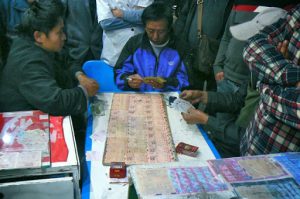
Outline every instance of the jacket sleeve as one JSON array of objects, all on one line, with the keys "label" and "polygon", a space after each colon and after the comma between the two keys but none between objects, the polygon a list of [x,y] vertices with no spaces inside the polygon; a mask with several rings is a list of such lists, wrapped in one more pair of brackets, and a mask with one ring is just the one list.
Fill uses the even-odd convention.
[{"label": "jacket sleeve", "polygon": [[120,29],[132,27],[131,23],[128,22],[123,20],[124,19],[116,18],[108,18],[110,19],[105,19],[101,21],[100,20],[100,24],[102,28],[102,29],[107,31]]},{"label": "jacket sleeve", "polygon": [[204,129],[213,133],[213,137],[218,137],[218,141],[219,140],[230,145],[234,145],[239,147],[239,145],[240,141],[246,130],[245,128],[239,126],[233,121],[229,121],[225,123],[221,121],[217,118],[213,116],[209,116],[207,125],[204,126]]},{"label": "jacket sleeve", "polygon": [[54,76],[48,68],[54,66],[49,66],[43,61],[34,61],[25,66],[27,67],[21,71],[23,79],[19,86],[19,90],[32,106],[44,112],[48,113],[52,115],[74,115],[86,112],[87,106],[87,100],[83,90],[79,87],[68,89],[63,89],[59,87],[56,81],[53,77]]},{"label": "jacket sleeve", "polygon": [[[300,68],[290,60],[286,59],[276,48],[279,42],[281,42],[288,38],[290,39],[292,36],[292,32],[297,31],[292,28],[299,28],[300,24],[299,20],[292,20],[289,22],[285,19],[281,19],[276,23],[266,27],[261,33],[249,39],[249,40],[245,48],[243,56],[245,61],[248,65],[250,69],[258,78],[258,79],[264,83],[271,84],[285,85],[283,86],[294,85],[300,81]],[[288,45],[289,50],[297,47]],[[294,13],[300,14],[300,10],[298,5],[298,11]],[[291,24],[294,24],[295,27],[292,27]]]},{"label": "jacket sleeve", "polygon": [[233,24],[234,16],[234,12],[231,12],[231,13],[226,24],[226,25],[223,36],[222,37],[220,45],[218,51],[215,61],[213,65],[214,70],[214,74],[216,74],[223,71],[224,70],[224,66],[225,62],[227,49],[231,38],[232,37],[230,31],[229,32],[229,27]]},{"label": "jacket sleeve", "polygon": [[128,76],[136,73],[134,67],[133,62],[133,58],[134,50],[132,46],[133,42],[137,42],[132,38],[131,37],[125,45],[117,61],[116,65],[114,69],[114,74],[115,82],[118,88],[122,90],[133,90],[133,89],[129,87],[127,78]]},{"label": "jacket sleeve", "polygon": [[175,77],[173,77],[167,78],[166,87],[165,85],[164,90],[169,91],[179,91],[189,86],[189,82],[187,70],[185,64],[181,61],[176,72]]},{"label": "jacket sleeve", "polygon": [[240,110],[244,105],[245,98],[247,94],[247,82],[244,82],[241,86],[237,92],[232,93],[226,92],[228,93],[215,92],[209,91],[208,94],[208,102],[206,106],[206,112],[211,113],[221,112],[232,113],[238,113]]},{"label": "jacket sleeve", "polygon": [[[243,106],[244,106],[245,98],[247,94],[247,82],[244,82],[238,91],[239,92],[231,93],[208,92],[208,103],[205,111],[211,113],[221,112],[234,113],[238,113]],[[244,134],[246,129],[238,124],[237,124],[235,120],[228,121],[224,122],[216,117],[209,115],[207,125],[204,126],[205,129],[211,131],[214,137],[218,137],[218,140],[233,146],[239,146],[240,140]]]},{"label": "jacket sleeve", "polygon": [[124,10],[123,13],[123,18],[124,20],[134,24],[137,24],[142,25],[141,16],[143,12],[143,9],[138,9],[140,10]]},{"label": "jacket sleeve", "polygon": [[260,84],[259,89],[261,93],[261,98],[265,107],[265,109],[273,115],[279,120],[283,122],[283,123],[293,127],[299,130],[300,128],[300,88],[296,87],[289,87],[283,88],[282,86],[278,85],[274,85]]}]

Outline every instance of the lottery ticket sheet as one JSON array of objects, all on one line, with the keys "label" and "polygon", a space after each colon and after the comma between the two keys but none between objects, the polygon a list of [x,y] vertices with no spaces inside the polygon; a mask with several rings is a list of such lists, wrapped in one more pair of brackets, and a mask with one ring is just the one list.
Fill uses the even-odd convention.
[{"label": "lottery ticket sheet", "polygon": [[231,158],[216,160],[208,160],[209,165],[216,174],[222,176],[226,181],[230,183],[236,194],[244,198],[276,199],[296,199],[300,198],[299,174],[300,170],[300,153],[279,153],[281,154],[276,154]]},{"label": "lottery ticket sheet", "polygon": [[106,142],[103,163],[105,165],[110,165],[111,162],[124,162],[128,165],[134,164],[155,163],[171,162],[176,160],[176,155],[166,110],[165,104],[161,94],[153,94],[149,95],[145,94],[126,94],[114,94],[109,118]]},{"label": "lottery ticket sheet", "polygon": [[169,199],[178,198],[213,198],[228,199],[235,196],[234,192],[231,190],[230,185],[221,178],[213,173],[208,166],[199,166],[199,162],[193,161],[195,162],[188,162],[173,164],[175,163],[161,164],[156,164],[141,166],[135,166],[130,168],[130,173],[132,178],[139,198],[147,199],[154,198],[171,198]]},{"label": "lottery ticket sheet", "polygon": [[[8,112],[0,114],[0,146],[1,158],[0,169],[6,169],[27,168],[43,166],[50,166],[50,148],[49,121],[49,115],[38,111],[24,111],[20,112]],[[7,160],[13,163],[10,165],[6,165]]]},{"label": "lottery ticket sheet", "polygon": [[168,198],[225,198],[238,197],[252,199],[299,199],[300,194],[299,173],[300,153],[281,153],[277,154],[231,158],[214,160],[207,160],[208,166],[199,166],[192,162],[181,162],[179,166],[175,166],[171,163],[167,164],[140,166],[135,166],[129,170],[135,187],[140,198],[159,198],[161,199]]}]

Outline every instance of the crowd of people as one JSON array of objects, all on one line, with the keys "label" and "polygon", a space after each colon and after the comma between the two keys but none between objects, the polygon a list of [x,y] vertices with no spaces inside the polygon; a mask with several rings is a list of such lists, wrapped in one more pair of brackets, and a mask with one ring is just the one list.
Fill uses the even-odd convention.
[{"label": "crowd of people", "polygon": [[[85,61],[101,59],[114,68],[115,82],[119,89],[130,91],[180,91],[180,97],[194,104],[196,108],[182,114],[183,119],[189,124],[201,124],[210,136],[222,157],[265,154],[300,150],[300,4],[295,0],[280,1],[260,0],[228,0],[220,1],[210,0],[204,1],[192,0],[178,1],[134,0],[91,0],[87,1],[59,0],[24,0],[20,1],[2,0],[0,4],[0,111],[40,110],[51,115],[71,115],[83,122],[78,129],[84,130],[84,117],[89,97],[94,96],[101,85],[84,74],[81,67]],[[212,66],[199,67],[199,51],[201,40],[210,37],[219,47],[211,53],[216,57]],[[199,24],[201,24],[201,32],[199,35]],[[177,2],[177,7],[172,4]]]}]

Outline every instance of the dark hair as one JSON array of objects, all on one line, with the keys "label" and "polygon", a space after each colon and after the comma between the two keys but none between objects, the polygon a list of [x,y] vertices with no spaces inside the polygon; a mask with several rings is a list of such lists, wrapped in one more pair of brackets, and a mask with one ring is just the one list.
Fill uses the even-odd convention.
[{"label": "dark hair", "polygon": [[160,2],[156,2],[145,8],[142,14],[142,21],[145,27],[148,20],[149,21],[157,21],[163,19],[165,19],[168,23],[168,27],[171,28],[173,23],[173,16],[172,9],[164,3]]},{"label": "dark hair", "polygon": [[45,33],[46,35],[58,24],[64,13],[64,8],[62,2],[59,0],[37,0],[39,1],[34,1],[31,5],[29,9],[26,10],[23,16],[21,23],[17,26],[17,30],[19,35],[33,39],[34,37],[33,35],[35,31],[40,31]]}]

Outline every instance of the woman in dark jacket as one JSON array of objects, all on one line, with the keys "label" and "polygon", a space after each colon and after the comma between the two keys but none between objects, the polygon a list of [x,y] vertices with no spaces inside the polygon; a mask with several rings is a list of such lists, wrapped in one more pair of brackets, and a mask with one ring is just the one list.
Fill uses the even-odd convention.
[{"label": "woman in dark jacket", "polygon": [[0,111],[10,111],[39,110],[54,115],[62,115],[81,114],[86,111],[87,101],[87,97],[95,94],[99,87],[96,82],[88,86],[79,84],[78,87],[72,88],[66,85],[67,76],[59,79],[64,81],[58,81],[59,74],[56,72],[62,67],[55,58],[57,53],[62,49],[66,37],[63,31],[64,26],[63,17],[63,4],[58,0],[41,0],[32,4],[30,8],[24,14],[23,20],[18,28],[18,32],[19,36],[14,40],[5,66],[3,70],[0,82]]}]

